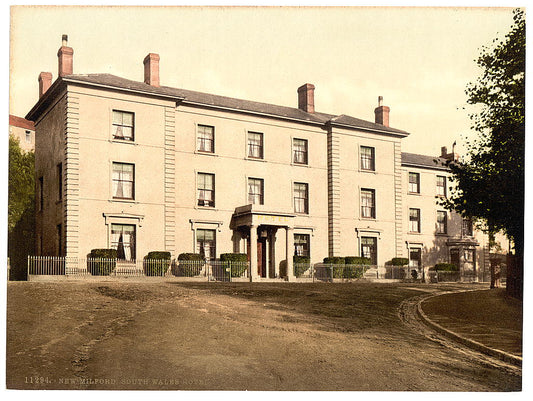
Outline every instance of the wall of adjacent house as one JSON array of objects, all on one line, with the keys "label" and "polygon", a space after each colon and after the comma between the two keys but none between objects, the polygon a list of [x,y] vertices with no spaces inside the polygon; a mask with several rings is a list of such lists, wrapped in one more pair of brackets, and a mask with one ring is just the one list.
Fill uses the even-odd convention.
[{"label": "wall of adjacent house", "polygon": [[[308,183],[309,192],[309,214],[298,214],[294,219],[295,233],[311,234],[311,257],[315,263],[327,256],[327,156],[326,133],[320,128],[306,124],[300,124],[267,118],[191,107],[179,105],[176,112],[176,254],[195,251],[194,228],[217,229],[217,254],[235,251],[234,231],[230,228],[231,220],[236,208],[249,204],[247,181],[249,177],[264,179],[264,204],[260,208],[273,213],[294,214],[293,191],[294,182]],[[197,205],[197,173],[215,174],[215,207],[205,207]],[[199,124],[215,127],[214,154],[197,151],[197,128]],[[263,158],[259,160],[248,158],[247,151],[248,131],[263,133]],[[295,165],[292,160],[292,138],[306,139],[308,143],[308,165]],[[285,231],[279,228],[276,238],[276,259],[285,259]],[[242,243],[240,252],[246,252]]]},{"label": "wall of adjacent house", "polygon": [[19,140],[19,145],[22,150],[26,152],[34,151],[35,143],[35,134],[34,130],[31,130],[27,128],[10,125],[9,128],[9,133]]},{"label": "wall of adjacent house", "polygon": [[[57,256],[65,247],[64,227],[65,223],[64,214],[64,205],[59,196],[59,188],[57,170],[57,164],[65,162],[65,145],[66,95],[62,93],[57,101],[47,109],[36,123],[35,143],[38,150],[35,155],[36,210],[36,255]],[[61,247],[59,245],[59,238],[57,227],[62,224]],[[39,183],[41,176],[43,184]]]}]

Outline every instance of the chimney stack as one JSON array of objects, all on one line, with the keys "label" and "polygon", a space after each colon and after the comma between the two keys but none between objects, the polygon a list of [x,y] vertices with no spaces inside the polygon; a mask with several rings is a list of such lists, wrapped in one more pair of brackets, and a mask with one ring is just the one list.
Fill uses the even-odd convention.
[{"label": "chimney stack", "polygon": [[160,58],[158,54],[153,53],[149,53],[144,59],[143,63],[144,65],[144,83],[148,84],[152,86],[158,87],[160,86],[159,67],[159,62]]},{"label": "chimney stack", "polygon": [[39,98],[43,96],[43,95],[50,87],[52,83],[52,74],[49,72],[41,72],[39,75],[38,79],[39,85]]},{"label": "chimney stack", "polygon": [[389,118],[390,108],[387,106],[383,106],[383,97],[379,95],[378,100],[378,107],[374,110],[375,114],[375,123],[383,125],[387,127],[389,127]]},{"label": "chimney stack", "polygon": [[298,88],[298,108],[308,113],[315,113],[314,102],[314,92],[315,86],[311,84],[307,83]]},{"label": "chimney stack", "polygon": [[63,34],[62,37],[62,45],[58,51],[58,76],[62,77],[73,74],[73,49],[67,46],[68,42],[68,35]]}]

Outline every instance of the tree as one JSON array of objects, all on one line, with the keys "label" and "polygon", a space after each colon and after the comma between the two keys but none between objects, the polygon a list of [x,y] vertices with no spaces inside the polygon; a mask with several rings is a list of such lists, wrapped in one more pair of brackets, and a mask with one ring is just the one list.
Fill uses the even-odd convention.
[{"label": "tree", "polygon": [[517,263],[511,266],[511,279],[507,284],[508,292],[515,296],[521,296],[524,241],[524,186],[525,136],[525,19],[523,10],[515,9],[513,18],[515,22],[503,40],[494,39],[493,48],[483,47],[476,64],[484,71],[477,81],[467,86],[468,103],[481,110],[470,115],[473,122],[472,129],[478,133],[478,137],[467,144],[467,153],[462,161],[449,163],[455,185],[452,189],[452,194],[443,204],[448,210],[453,210],[466,217],[472,217],[484,223],[484,227],[491,237],[497,231],[503,231],[513,243]]},{"label": "tree", "polygon": [[26,261],[27,255],[34,253],[35,223],[35,211],[34,206],[35,202],[34,179],[34,152],[23,152],[20,147],[18,140],[10,135],[9,140],[9,168],[8,211],[8,255],[10,259],[11,270],[10,279],[25,279],[26,265]]}]

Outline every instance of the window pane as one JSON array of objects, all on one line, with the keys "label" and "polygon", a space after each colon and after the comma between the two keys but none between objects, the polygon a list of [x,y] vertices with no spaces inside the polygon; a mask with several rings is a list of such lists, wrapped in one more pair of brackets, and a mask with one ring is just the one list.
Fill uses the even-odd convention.
[{"label": "window pane", "polygon": [[113,197],[117,198],[134,199],[134,166],[130,164],[118,163],[113,163],[112,180],[112,191]]},{"label": "window pane", "polygon": [[373,171],[375,169],[374,164],[374,149],[375,148],[362,146],[361,149],[361,169]]},{"label": "window pane", "polygon": [[118,111],[113,111],[113,123],[112,130],[113,138],[116,139],[133,141],[133,135],[134,115],[133,113]]},{"label": "window pane", "polygon": [[258,133],[248,132],[248,156],[255,158],[263,158],[263,133]]},{"label": "window pane", "polygon": [[299,139],[294,139],[293,142],[293,163],[307,164],[307,140]]}]

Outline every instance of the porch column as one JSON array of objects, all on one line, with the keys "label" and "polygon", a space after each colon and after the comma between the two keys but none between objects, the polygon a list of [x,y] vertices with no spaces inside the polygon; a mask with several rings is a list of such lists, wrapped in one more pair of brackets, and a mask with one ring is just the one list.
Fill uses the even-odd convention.
[{"label": "porch column", "polygon": [[294,241],[293,228],[285,227],[286,233],[286,257],[287,279],[289,281],[294,281],[293,257],[294,253]]},{"label": "porch column", "polygon": [[258,272],[257,248],[257,226],[251,224],[250,229],[250,234],[249,238],[250,244],[250,281],[259,281]]},{"label": "porch column", "polygon": [[273,229],[271,237],[270,248],[270,257],[273,270],[273,274],[275,278],[279,278],[279,269],[278,264],[276,259],[276,255],[275,248],[277,232],[277,228]]}]

